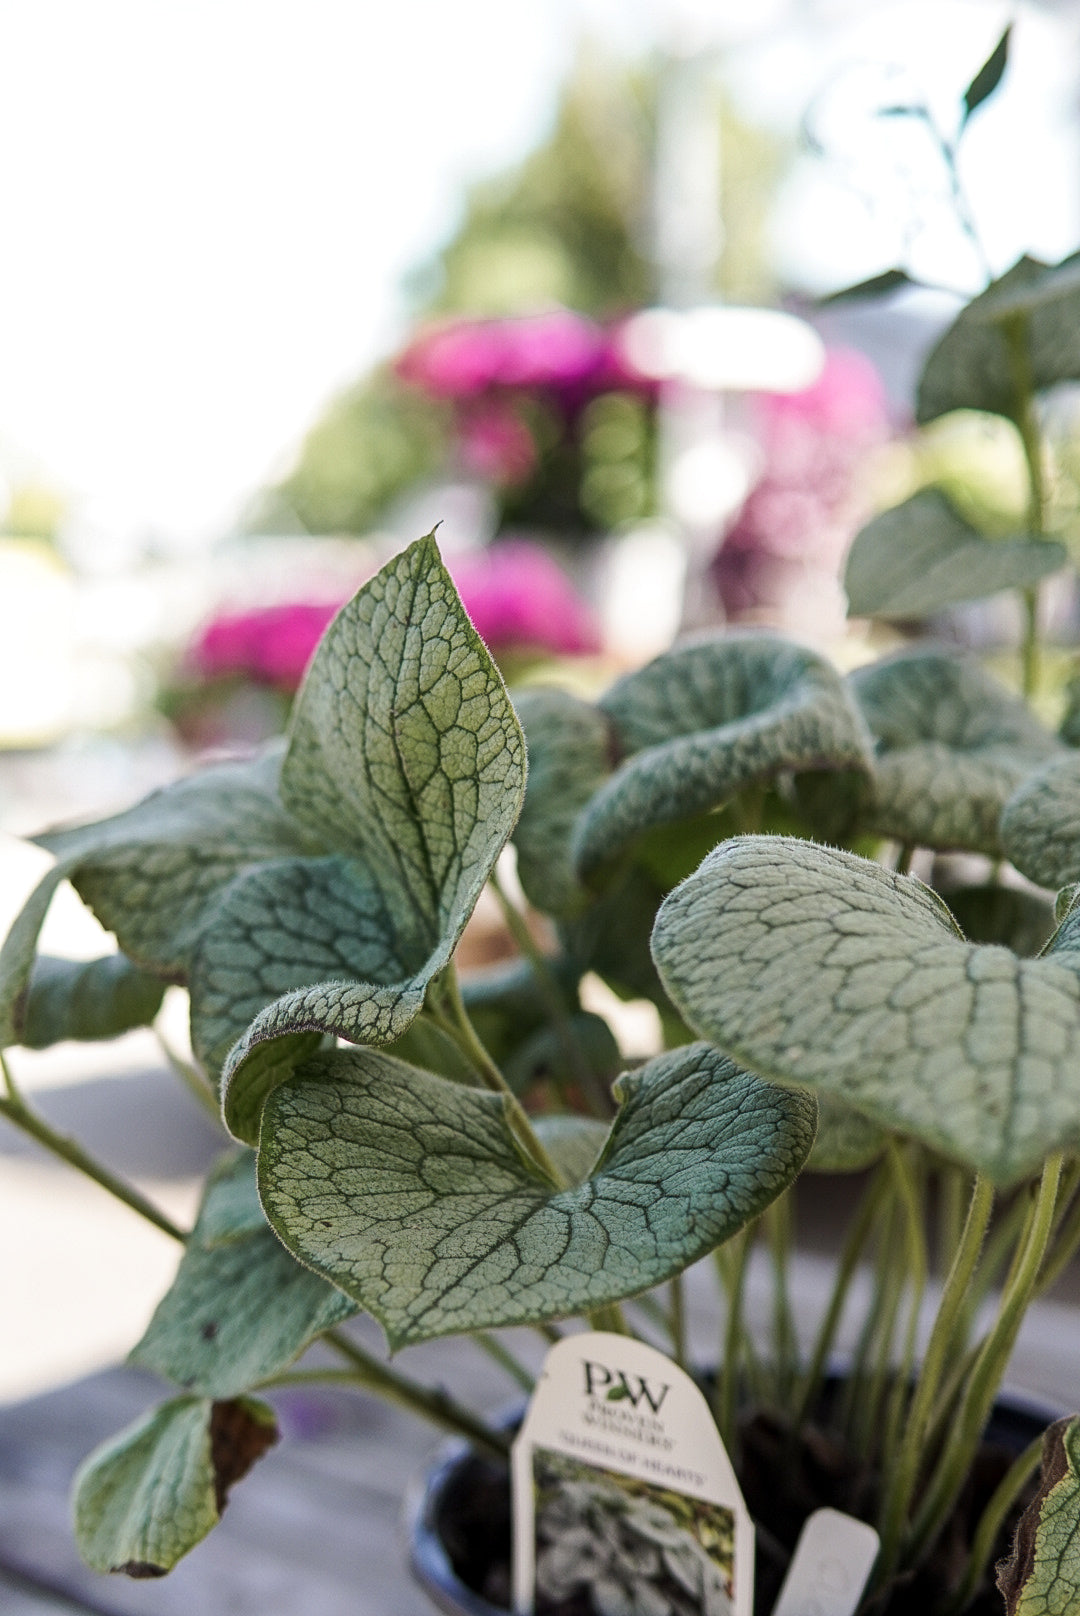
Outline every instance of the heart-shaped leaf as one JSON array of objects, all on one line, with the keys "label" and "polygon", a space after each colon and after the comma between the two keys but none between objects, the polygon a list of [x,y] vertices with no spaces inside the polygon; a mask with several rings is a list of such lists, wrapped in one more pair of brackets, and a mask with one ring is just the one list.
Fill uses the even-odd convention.
[{"label": "heart-shaped leaf", "polygon": [[611,722],[625,760],[593,797],[578,820],[573,847],[578,868],[587,876],[652,826],[672,823],[720,806],[741,788],[788,771],[828,768],[866,770],[870,750],[864,728],[837,672],[818,655],[778,639],[749,635],[712,638],[673,650],[615,684],[598,703]]},{"label": "heart-shaped leaf", "polygon": [[92,1569],[143,1578],[162,1576],[218,1523],[230,1489],[277,1438],[273,1412],[265,1405],[251,1400],[214,1402],[204,1398],[182,1397],[165,1403],[93,1452],[79,1469],[74,1482],[75,1533],[81,1555]]},{"label": "heart-shaped leaf", "polygon": [[382,1320],[392,1347],[453,1332],[544,1320],[587,1311],[641,1291],[671,1276],[737,1231],[793,1179],[813,1143],[814,1107],[808,1096],[788,1094],[739,1071],[707,1045],[697,1044],[664,1055],[618,1080],[619,1113],[588,1179],[563,1190],[544,1177],[515,1140],[502,1096],[446,1082],[372,1049],[341,1051],[309,1061],[266,1101],[259,1157],[259,1193],[275,1230],[297,1257],[337,1285]]},{"label": "heart-shaped leaf", "polygon": [[[258,874],[230,899],[200,951],[198,993],[219,1002],[234,1025],[250,1006],[230,959],[237,936],[245,937],[262,973],[280,971],[302,937],[302,958],[288,989],[254,1017],[223,1068],[223,1113],[237,1138],[255,1143],[264,1096],[310,1048],[311,1035],[327,1034],[360,1043],[387,1044],[401,1035],[420,1011],[429,982],[445,967],[519,813],[525,786],[525,753],[521,730],[497,670],[469,620],[429,535],[394,558],[336,617],[317,651],[298,701],[282,775],[282,797],[301,825],[352,861],[348,890],[342,883],[329,915],[318,912],[329,903],[335,878],[332,864]],[[255,937],[260,927],[282,931],[279,910],[283,882],[290,892],[278,959]],[[313,896],[301,914],[299,890],[310,879]],[[314,968],[321,958],[335,964],[329,979]]]},{"label": "heart-shaped leaf", "polygon": [[592,896],[577,878],[570,854],[575,819],[614,767],[616,756],[610,721],[600,709],[563,691],[536,689],[518,693],[515,704],[525,734],[529,761],[529,775],[523,808],[513,836],[518,858],[518,873],[524,893],[535,907],[554,916],[569,917],[586,907]]},{"label": "heart-shaped leaf", "polygon": [[1016,359],[1009,346],[1014,341],[1023,341],[1032,387],[1037,391],[1080,377],[1080,277],[1074,257],[1053,268],[1029,257],[1022,257],[1009,271],[965,307],[928,356],[917,390],[916,419],[922,425],[954,409],[974,408],[1018,419],[1024,391],[1018,386]]},{"label": "heart-shaped leaf", "polygon": [[988,539],[962,517],[940,489],[927,488],[871,520],[857,535],[849,552],[844,581],[851,615],[901,619],[924,616],[951,604],[992,595],[1004,589],[1028,587],[1066,564],[1067,553],[1062,545],[1034,538]]},{"label": "heart-shaped leaf", "polygon": [[1004,1598],[1007,1616],[1061,1616],[1080,1608],[1080,1416],[1073,1415],[1055,1422],[1044,1435],[1040,1488],[1020,1520],[1012,1553],[997,1569],[997,1586]]},{"label": "heart-shaped leaf", "polygon": [[1070,912],[1042,957],[1021,960],[1005,948],[966,942],[942,900],[920,883],[848,853],[789,838],[743,837],[724,844],[662,906],[653,938],[654,954],[667,990],[691,1025],[741,1062],[771,1079],[812,1087],[1009,1185],[1038,1169],[1050,1151],[1080,1146],[1080,1093],[1074,1077],[1080,1052],[1080,912]]},{"label": "heart-shaped leaf", "polygon": [[1080,879],[1080,757],[1070,752],[1029,777],[1006,802],[1001,818],[1001,837],[1005,852],[1018,869],[1032,880],[1053,891]]},{"label": "heart-shaped leaf", "polygon": [[41,1049],[67,1039],[90,1041],[112,1039],[132,1029],[149,1025],[157,1014],[164,996],[165,982],[141,970],[120,952],[87,962],[38,955],[33,968],[28,991],[19,1009],[18,1041],[28,1048]]},{"label": "heart-shaped leaf", "polygon": [[858,670],[850,676],[850,685],[877,742],[872,788],[859,816],[864,830],[917,846],[975,851],[1000,857],[999,821],[1003,805],[1021,781],[1063,750],[1057,738],[1041,725],[1024,703],[984,672],[976,661],[933,650],[915,649]]},{"label": "heart-shaped leaf", "polygon": [[[168,1378],[188,1391],[217,1398],[235,1397],[287,1368],[314,1338],[357,1312],[355,1303],[290,1256],[266,1223],[255,1195],[254,1160],[246,1152],[212,1178],[172,1286],[159,1304],[146,1331],[130,1354],[130,1361]],[[260,1220],[254,1228],[247,1227],[251,1199]]]}]

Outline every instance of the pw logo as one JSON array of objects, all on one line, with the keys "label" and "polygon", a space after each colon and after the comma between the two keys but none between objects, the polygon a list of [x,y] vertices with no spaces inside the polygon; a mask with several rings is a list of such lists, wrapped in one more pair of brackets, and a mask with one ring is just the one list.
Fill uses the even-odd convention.
[{"label": "pw logo", "polygon": [[627,1375],[624,1371],[611,1369],[597,1362],[582,1360],[585,1376],[585,1394],[613,1402],[627,1400],[635,1410],[643,1401],[654,1414],[658,1414],[670,1386],[665,1383],[656,1388],[651,1387],[643,1376]]}]

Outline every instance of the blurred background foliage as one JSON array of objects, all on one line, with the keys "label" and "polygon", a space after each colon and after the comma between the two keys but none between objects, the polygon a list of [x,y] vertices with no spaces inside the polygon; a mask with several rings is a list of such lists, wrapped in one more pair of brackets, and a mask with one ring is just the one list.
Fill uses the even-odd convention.
[{"label": "blurred background foliage", "polygon": [[[446,246],[409,276],[408,289],[417,323],[457,317],[498,319],[561,306],[606,323],[657,300],[651,245],[658,70],[614,63],[585,50],[561,97],[551,136],[520,165],[475,185],[466,194],[460,226]],[[330,404],[308,433],[293,467],[281,481],[262,492],[247,515],[247,530],[363,534],[378,526],[395,500],[424,480],[454,471],[452,408],[406,385],[388,363],[359,378]],[[607,530],[654,512],[652,412],[640,398],[615,389],[592,399],[568,422],[542,393],[518,399],[516,409],[537,450],[530,474],[495,482],[499,526],[521,524],[567,533]],[[716,139],[722,151],[722,214],[726,222],[715,287],[729,301],[764,304],[775,298],[776,286],[767,240],[769,211],[789,154],[780,138],[747,124],[718,93]]]}]

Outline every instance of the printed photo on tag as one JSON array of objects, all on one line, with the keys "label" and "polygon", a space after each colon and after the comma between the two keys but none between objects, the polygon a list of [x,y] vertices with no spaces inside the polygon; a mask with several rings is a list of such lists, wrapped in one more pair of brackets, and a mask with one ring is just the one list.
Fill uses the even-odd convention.
[{"label": "printed photo on tag", "polygon": [[751,1616],[753,1603],[753,1526],[706,1400],[692,1378],[657,1350],[619,1335],[593,1332],[563,1338],[549,1353],[513,1451],[515,1612],[548,1616]]}]

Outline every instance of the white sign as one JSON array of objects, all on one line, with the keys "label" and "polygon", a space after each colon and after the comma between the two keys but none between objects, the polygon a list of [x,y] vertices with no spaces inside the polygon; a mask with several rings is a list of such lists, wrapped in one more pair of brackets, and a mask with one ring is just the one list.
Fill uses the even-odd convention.
[{"label": "white sign", "polygon": [[675,1586],[698,1605],[702,1616],[753,1616],[754,1529],[731,1464],[704,1396],[690,1377],[659,1351],[622,1335],[592,1332],[563,1338],[549,1352],[512,1454],[514,1526],[514,1611],[541,1613],[579,1591],[597,1592],[593,1608],[616,1606],[623,1588],[637,1609],[642,1588],[652,1581],[661,1600],[665,1586]]}]

